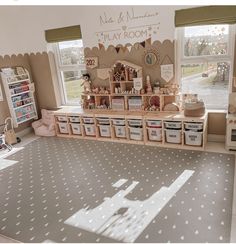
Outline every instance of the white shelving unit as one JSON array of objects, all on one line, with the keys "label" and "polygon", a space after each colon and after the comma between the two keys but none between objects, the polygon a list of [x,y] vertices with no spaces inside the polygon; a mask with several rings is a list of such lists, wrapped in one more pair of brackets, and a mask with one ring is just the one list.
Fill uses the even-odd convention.
[{"label": "white shelving unit", "polygon": [[18,127],[18,125],[30,120],[39,118],[38,117],[35,101],[34,93],[35,91],[34,84],[31,80],[28,70],[22,67],[14,67],[10,68],[1,68],[1,76],[3,84],[11,115],[13,119],[14,127]]}]

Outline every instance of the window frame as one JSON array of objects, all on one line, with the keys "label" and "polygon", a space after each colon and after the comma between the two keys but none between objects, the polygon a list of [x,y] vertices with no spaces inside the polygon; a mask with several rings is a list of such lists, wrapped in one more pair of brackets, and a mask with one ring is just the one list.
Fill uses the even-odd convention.
[{"label": "window frame", "polygon": [[[81,106],[80,102],[76,103],[69,103],[67,97],[64,79],[63,78],[63,72],[68,71],[75,71],[86,70],[86,65],[84,64],[76,64],[72,65],[68,64],[62,64],[59,46],[59,42],[57,42],[52,44],[53,51],[55,55],[56,71],[57,69],[58,82],[59,90],[61,101],[61,105],[68,106]],[[82,39],[77,39],[80,40]]]},{"label": "window frame", "polygon": [[[228,93],[232,92],[233,67],[234,65],[234,41],[235,31],[236,25],[229,25],[229,31],[228,50],[227,55],[223,54],[224,55],[210,55],[194,56],[188,57],[184,56],[184,28],[186,27],[180,27],[176,28],[175,34],[176,40],[175,46],[176,66],[176,77],[179,82],[180,90],[182,90],[181,73],[181,66],[185,64],[204,63],[216,62],[216,57],[218,62],[229,62],[230,66],[229,76]],[[208,108],[211,110],[222,110],[226,110],[218,107],[214,107],[216,108]]]}]

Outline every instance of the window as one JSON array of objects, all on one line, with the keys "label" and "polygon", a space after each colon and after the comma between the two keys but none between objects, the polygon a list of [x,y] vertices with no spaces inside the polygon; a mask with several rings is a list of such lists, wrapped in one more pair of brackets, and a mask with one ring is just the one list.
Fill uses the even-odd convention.
[{"label": "window", "polygon": [[56,52],[58,71],[60,78],[61,82],[60,83],[60,87],[62,98],[62,103],[66,105],[80,105],[81,95],[83,88],[81,85],[81,79],[80,79],[82,75],[81,70],[85,70],[83,45],[82,39],[77,40],[58,42],[53,44]]},{"label": "window", "polygon": [[178,61],[177,61],[180,65],[178,72],[178,75],[181,81],[181,89],[182,93],[191,93],[198,94],[198,98],[203,100],[208,109],[226,109],[228,105],[229,83],[230,85],[232,50],[232,28],[228,25],[207,25],[203,26],[185,27],[178,29]]}]

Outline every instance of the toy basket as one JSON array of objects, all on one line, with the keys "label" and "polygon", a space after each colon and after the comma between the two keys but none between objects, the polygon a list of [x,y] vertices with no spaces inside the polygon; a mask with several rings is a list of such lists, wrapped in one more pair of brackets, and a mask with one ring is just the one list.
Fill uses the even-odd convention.
[{"label": "toy basket", "polygon": [[7,117],[5,120],[5,125],[4,130],[5,140],[8,145],[16,144],[17,143],[17,139],[13,126],[13,121],[11,117]]},{"label": "toy basket", "polygon": [[190,130],[196,131],[200,131],[203,130],[203,123],[193,123],[188,122],[184,123],[184,125],[185,129]]},{"label": "toy basket", "polygon": [[94,122],[94,118],[90,117],[83,117],[83,122],[86,124],[93,124]]},{"label": "toy basket", "polygon": [[72,133],[77,135],[81,135],[82,133],[81,129],[81,125],[79,123],[75,124],[77,123],[71,123],[71,125]]},{"label": "toy basket", "polygon": [[69,121],[73,123],[80,123],[80,117],[76,116],[72,116],[74,117],[69,117]]},{"label": "toy basket", "polygon": [[129,126],[142,126],[142,120],[138,119],[129,119],[128,122]]},{"label": "toy basket", "polygon": [[101,125],[110,125],[110,121],[109,118],[97,118],[98,123]]},{"label": "toy basket", "polygon": [[95,126],[96,125],[90,124],[84,124],[85,132],[86,135],[89,136],[95,136],[96,135]]},{"label": "toy basket", "polygon": [[197,146],[201,146],[202,144],[202,137],[203,133],[202,132],[190,131],[184,131],[185,137],[185,144],[188,145]]},{"label": "toy basket", "polygon": [[121,126],[117,125],[115,127],[115,136],[118,138],[126,138],[126,131],[125,126]]},{"label": "toy basket", "polygon": [[161,141],[162,139],[162,129],[160,128],[147,128],[148,130],[148,139],[151,141]]},{"label": "toy basket", "polygon": [[58,125],[60,133],[64,134],[68,134],[69,132],[68,124],[66,123],[61,122],[59,123],[58,124]]},{"label": "toy basket", "polygon": [[164,121],[165,127],[167,129],[181,129],[182,127],[182,122],[180,121]]},{"label": "toy basket", "polygon": [[162,127],[162,121],[158,120],[148,120],[146,121],[147,125],[147,126],[151,127],[160,128]]},{"label": "toy basket", "polygon": [[110,137],[111,136],[110,125],[98,125],[99,127],[99,129],[101,137]]},{"label": "toy basket", "polygon": [[143,136],[143,130],[142,128],[130,127],[129,126],[130,139],[133,140],[141,141]]},{"label": "toy basket", "polygon": [[125,124],[125,120],[123,119],[113,119],[112,122],[113,120],[113,125],[120,125],[124,126]]},{"label": "toy basket", "polygon": [[166,129],[165,132],[166,138],[166,142],[170,143],[179,144],[181,143],[181,130],[176,130]]}]

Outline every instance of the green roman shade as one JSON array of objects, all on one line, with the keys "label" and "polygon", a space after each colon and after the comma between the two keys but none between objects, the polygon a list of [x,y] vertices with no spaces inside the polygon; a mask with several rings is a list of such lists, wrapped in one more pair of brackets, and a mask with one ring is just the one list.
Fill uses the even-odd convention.
[{"label": "green roman shade", "polygon": [[46,30],[45,33],[45,38],[48,43],[58,42],[74,40],[79,39],[83,38],[82,37],[80,26],[81,25],[75,25],[77,26],[73,26],[61,28]]},{"label": "green roman shade", "polygon": [[205,7],[201,7],[186,9],[176,10],[175,13],[175,26],[178,27],[191,26],[202,25],[223,24],[235,24],[236,22],[236,6],[203,6]]}]

